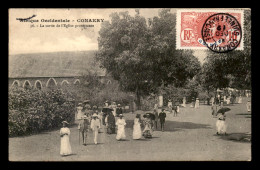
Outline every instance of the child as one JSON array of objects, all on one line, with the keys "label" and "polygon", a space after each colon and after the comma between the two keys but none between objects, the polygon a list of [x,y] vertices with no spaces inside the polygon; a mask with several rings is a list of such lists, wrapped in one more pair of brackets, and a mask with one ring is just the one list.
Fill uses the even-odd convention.
[{"label": "child", "polygon": [[141,121],[140,114],[137,114],[135,119],[134,119],[133,134],[133,139],[141,139],[142,135],[141,128]]},{"label": "child", "polygon": [[125,131],[125,127],[126,123],[124,119],[122,117],[124,116],[121,114],[120,113],[119,118],[116,123],[118,131],[117,129],[117,133],[116,138],[118,140],[124,139],[126,138]]},{"label": "child", "polygon": [[67,124],[70,124],[66,121],[64,121],[62,122],[63,126],[60,130],[61,144],[60,148],[60,152],[61,156],[66,156],[72,154],[71,146],[70,143],[69,139],[70,131],[68,127],[67,128]]},{"label": "child", "polygon": [[97,144],[98,132],[98,131],[100,127],[100,120],[97,118],[98,116],[95,112],[92,117],[94,118],[91,120],[91,128],[93,132],[94,139],[94,143]]}]

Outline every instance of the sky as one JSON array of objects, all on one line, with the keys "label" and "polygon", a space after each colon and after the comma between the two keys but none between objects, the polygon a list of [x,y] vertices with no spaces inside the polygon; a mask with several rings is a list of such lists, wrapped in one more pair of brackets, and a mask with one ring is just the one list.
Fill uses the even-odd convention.
[{"label": "sky", "polygon": [[[98,44],[97,40],[98,36],[98,32],[101,26],[101,22],[97,23],[91,22],[77,22],[78,19],[103,19],[108,22],[110,19],[109,15],[113,12],[129,11],[130,16],[135,14],[135,8],[127,9],[120,8],[118,9],[101,9],[95,8],[97,9],[9,9],[9,54],[34,53],[48,52],[67,51],[77,51],[98,50]],[[85,29],[71,27],[67,28],[63,27],[56,27],[52,28],[48,27],[39,27],[42,25],[48,25],[52,24],[56,25],[58,23],[48,22],[41,22],[41,19],[64,19],[74,20],[75,21],[68,24],[73,25],[94,25],[94,27],[89,27]],[[140,9],[140,15],[141,15],[147,18],[153,17],[158,15],[158,9],[144,8]],[[204,51],[200,50],[194,51],[194,55],[202,62],[206,55]],[[37,15],[31,20],[39,20],[39,22],[32,23],[28,22],[21,22],[16,18],[27,18],[32,16]],[[171,12],[176,12],[176,9],[172,9]],[[58,22],[59,25],[64,23]],[[32,24],[36,27],[31,27]]]}]

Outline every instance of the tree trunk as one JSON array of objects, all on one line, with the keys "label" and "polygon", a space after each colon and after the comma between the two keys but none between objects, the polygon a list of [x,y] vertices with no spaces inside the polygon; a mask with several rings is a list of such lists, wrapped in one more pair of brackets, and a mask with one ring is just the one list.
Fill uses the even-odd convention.
[{"label": "tree trunk", "polygon": [[137,110],[139,110],[141,109],[141,98],[140,93],[138,88],[137,86],[136,92],[137,102],[136,100]]}]

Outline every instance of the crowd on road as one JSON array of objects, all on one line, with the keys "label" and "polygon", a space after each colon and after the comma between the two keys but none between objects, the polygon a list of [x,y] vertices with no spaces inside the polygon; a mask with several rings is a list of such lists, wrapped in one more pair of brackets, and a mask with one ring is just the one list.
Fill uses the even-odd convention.
[{"label": "crowd on road", "polygon": [[[105,102],[103,107],[100,109],[95,105],[91,107],[89,100],[85,100],[83,103],[79,103],[76,108],[75,121],[78,125],[79,135],[79,144],[82,138],[83,145],[87,146],[87,135],[89,131],[93,132],[94,143],[98,145],[98,136],[102,129],[108,135],[112,134],[116,134],[116,140],[125,140],[126,138],[125,127],[127,123],[124,118],[124,114],[121,105],[114,102],[111,103],[107,101]],[[135,140],[141,139],[142,137],[147,138],[152,138],[153,134],[153,131],[158,129],[158,124],[160,121],[160,130],[164,133],[164,128],[166,117],[166,111],[176,117],[180,111],[180,107],[186,107],[186,99],[184,96],[182,104],[168,100],[168,104],[167,107],[159,107],[157,103],[155,103],[152,113],[145,113],[142,120],[141,114],[137,113],[135,116],[132,134],[132,138]],[[213,118],[217,118],[216,125],[217,135],[226,135],[227,124],[225,123],[226,116],[225,112],[231,110],[223,105],[224,101],[222,97],[218,97],[211,100],[211,106]],[[62,121],[63,126],[60,131],[61,143],[60,154],[64,156],[72,154],[69,138],[70,132],[67,121]],[[190,107],[199,108],[199,99],[192,98],[192,101]],[[248,99],[247,108],[248,112],[252,111],[251,110],[251,103]],[[224,103],[228,103],[226,99]],[[239,101],[239,103],[243,101]]]}]

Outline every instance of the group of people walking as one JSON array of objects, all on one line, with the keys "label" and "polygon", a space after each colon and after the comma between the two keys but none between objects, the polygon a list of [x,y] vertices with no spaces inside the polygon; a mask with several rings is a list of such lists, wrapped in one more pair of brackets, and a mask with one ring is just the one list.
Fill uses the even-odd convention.
[{"label": "group of people walking", "polygon": [[[122,109],[119,103],[115,108],[115,102],[111,103],[114,105],[110,105],[106,101],[100,113],[96,106],[91,107],[88,100],[83,103],[79,103],[76,109],[77,111],[75,117],[75,122],[78,123],[79,137],[79,144],[80,142],[80,138],[82,138],[83,145],[87,146],[88,133],[90,129],[93,133],[94,143],[98,145],[98,135],[101,131],[102,127],[102,124],[104,128],[104,132],[108,134],[108,135],[116,133],[116,140],[122,140],[126,139],[125,127],[127,123],[124,118]],[[145,138],[152,138],[153,132],[157,127],[157,123],[160,119],[161,129],[164,132],[164,127],[166,115],[163,108],[162,111],[159,115],[156,109],[153,113],[147,113],[143,115],[143,119],[141,119],[141,114],[136,114],[134,121],[132,136],[133,139],[137,140],[142,138],[142,136]],[[63,157],[64,156],[72,154],[71,146],[69,141],[70,131],[68,127],[68,121],[62,121],[63,126],[60,131],[61,142],[60,153]]]}]

